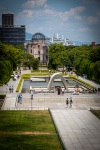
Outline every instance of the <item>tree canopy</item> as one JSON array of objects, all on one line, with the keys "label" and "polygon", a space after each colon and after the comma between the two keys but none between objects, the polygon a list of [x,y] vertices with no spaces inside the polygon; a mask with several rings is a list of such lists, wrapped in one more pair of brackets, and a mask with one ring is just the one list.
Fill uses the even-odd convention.
[{"label": "tree canopy", "polygon": [[48,67],[53,69],[57,69],[57,67],[61,67],[64,68],[64,66],[71,69],[72,68],[74,68],[77,74],[82,75],[84,74],[87,75],[88,78],[98,82],[100,82],[100,64],[100,48],[95,48],[94,50],[91,45],[75,46],[64,46],[61,44],[51,44],[49,48],[49,63]]},{"label": "tree canopy", "polygon": [[22,63],[23,64],[27,67],[29,67],[29,68],[34,66],[34,69],[37,69],[39,65],[39,62],[37,58],[33,58],[35,57],[30,54],[24,53],[24,50],[22,46],[16,46],[4,44],[0,42],[0,83],[5,83],[10,79],[11,75],[12,74],[14,70],[16,70],[19,65],[20,67]]}]

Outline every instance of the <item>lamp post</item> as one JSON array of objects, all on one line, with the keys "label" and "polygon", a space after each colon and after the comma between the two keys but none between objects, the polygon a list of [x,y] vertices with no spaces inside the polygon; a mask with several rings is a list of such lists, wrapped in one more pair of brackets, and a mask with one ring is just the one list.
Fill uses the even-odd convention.
[{"label": "lamp post", "polygon": [[32,109],[32,104],[33,96],[33,92],[31,95],[31,111]]}]

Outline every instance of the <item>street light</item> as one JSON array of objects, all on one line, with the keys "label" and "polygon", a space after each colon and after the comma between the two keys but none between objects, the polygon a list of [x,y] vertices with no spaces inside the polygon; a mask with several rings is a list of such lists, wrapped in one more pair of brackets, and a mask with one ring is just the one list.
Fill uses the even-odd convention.
[{"label": "street light", "polygon": [[32,109],[32,104],[33,96],[33,92],[31,95],[31,111]]}]

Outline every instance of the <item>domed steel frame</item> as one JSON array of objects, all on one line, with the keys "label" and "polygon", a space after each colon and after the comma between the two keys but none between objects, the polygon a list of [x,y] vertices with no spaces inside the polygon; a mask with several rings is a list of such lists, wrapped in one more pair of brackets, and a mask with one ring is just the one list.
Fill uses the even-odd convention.
[{"label": "domed steel frame", "polygon": [[46,39],[45,35],[41,33],[36,33],[32,36],[32,40],[41,40]]}]

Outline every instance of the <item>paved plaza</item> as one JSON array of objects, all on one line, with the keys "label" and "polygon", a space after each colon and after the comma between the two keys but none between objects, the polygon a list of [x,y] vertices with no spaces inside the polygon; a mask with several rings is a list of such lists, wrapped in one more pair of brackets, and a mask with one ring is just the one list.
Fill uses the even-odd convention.
[{"label": "paved plaza", "polygon": [[[80,93],[79,95],[73,95],[70,93],[66,93],[63,95],[58,95],[55,93],[35,93],[33,97],[33,100],[31,100],[31,94],[29,93],[22,94],[23,98],[22,103],[18,103],[17,97],[17,93],[15,91],[19,80],[15,81],[10,80],[9,85],[14,85],[14,92],[12,93],[7,92],[5,101],[2,107],[2,110],[46,110],[48,109],[52,117],[58,133],[63,145],[65,150],[100,150],[100,120],[94,115],[90,112],[90,108],[96,109],[100,109],[100,93],[92,94],[84,94]],[[66,98],[69,98],[72,97],[73,101],[72,107],[71,108],[66,106]],[[5,87],[3,87],[2,92],[5,92]]]}]

